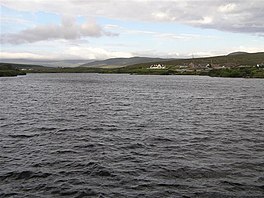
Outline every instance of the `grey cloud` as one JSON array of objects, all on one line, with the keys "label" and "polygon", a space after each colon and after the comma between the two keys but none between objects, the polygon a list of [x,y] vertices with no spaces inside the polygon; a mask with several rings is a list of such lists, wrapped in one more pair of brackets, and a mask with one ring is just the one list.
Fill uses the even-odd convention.
[{"label": "grey cloud", "polygon": [[1,4],[5,6],[17,9],[31,11],[43,11],[61,14],[66,13],[74,15],[91,16],[100,16],[123,20],[138,21],[165,22],[171,22],[185,24],[195,27],[215,29],[223,31],[246,33],[252,33],[256,35],[260,35],[264,33],[264,27],[263,23],[264,13],[264,0],[252,0],[248,1],[242,0],[231,0],[227,1],[219,0],[121,0],[104,0],[96,1],[74,0],[62,0],[58,1],[50,0],[41,1],[27,0],[22,1],[12,0],[2,0]]},{"label": "grey cloud", "polygon": [[100,37],[104,35],[109,36],[117,36],[117,34],[105,31],[97,24],[94,22],[88,22],[84,24],[77,24],[74,18],[68,16],[62,18],[62,22],[60,25],[56,25],[52,24],[48,25],[37,26],[33,28],[27,29],[17,33],[7,34],[2,35],[1,42],[4,43],[18,44],[25,43],[30,43],[47,40],[53,40],[60,39],[71,40],[80,39],[84,37]]},{"label": "grey cloud", "polygon": [[178,5],[177,2],[167,1],[167,3],[163,4],[163,9],[154,10],[152,13],[153,18],[162,21],[167,21],[190,25],[196,27],[204,28],[215,29],[223,31],[245,33],[264,33],[264,25],[263,21],[264,17],[264,1],[257,0],[247,1],[241,1],[237,0],[229,1],[222,1],[218,0],[212,1],[204,0],[206,1],[188,1],[184,2],[180,0]]},{"label": "grey cloud", "polygon": [[[198,11],[197,17],[198,16],[208,17],[212,20],[207,23],[202,23],[198,20],[194,21],[185,21],[189,24],[198,27],[214,29],[225,31],[243,33],[264,33],[264,25],[263,21],[264,15],[264,1],[257,1],[253,0],[249,2],[247,1],[231,1],[220,3],[219,2],[208,5],[203,6],[207,8],[203,14],[202,11]],[[196,4],[198,8],[198,3],[196,3]]]}]

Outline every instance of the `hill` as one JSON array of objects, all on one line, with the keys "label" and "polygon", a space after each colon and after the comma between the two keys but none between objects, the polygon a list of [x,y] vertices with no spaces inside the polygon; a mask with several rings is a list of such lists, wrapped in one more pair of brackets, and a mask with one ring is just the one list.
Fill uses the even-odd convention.
[{"label": "hill", "polygon": [[142,57],[132,57],[130,58],[113,58],[104,60],[96,61],[95,61],[81,65],[79,66],[82,67],[88,67],[105,68],[115,68],[122,67],[135,64],[144,63],[155,62],[168,61],[169,59],[156,58]]},{"label": "hill", "polygon": [[175,67],[181,65],[188,65],[192,63],[195,65],[213,64],[222,65],[220,66],[229,65],[233,65],[240,66],[238,65],[256,66],[257,64],[264,63],[264,52],[259,52],[257,53],[251,53],[235,54],[231,56],[227,55],[223,56],[207,57],[203,58],[185,59],[175,59],[167,61],[154,62],[150,63],[145,63],[130,65],[124,68],[127,68],[125,69],[132,68],[147,68],[151,65],[149,64],[161,63],[167,66],[167,68],[170,67]]},{"label": "hill", "polygon": [[25,64],[11,63],[0,63],[0,67],[2,68],[7,67],[16,69],[21,70],[26,70],[41,69],[48,68],[40,65]]},{"label": "hill", "polygon": [[[125,67],[113,69],[106,72],[117,73],[144,74],[167,75],[204,75],[224,77],[239,77],[260,78],[264,78],[264,71],[263,67],[264,59],[264,52],[260,52],[258,53],[246,53],[229,56],[230,55],[222,56],[208,57],[204,58],[186,59],[176,59],[168,61],[155,62],[149,63],[143,63],[131,65]],[[153,64],[161,64],[165,66],[165,69],[151,69],[149,66]]]},{"label": "hill", "polygon": [[0,63],[0,77],[8,77],[20,75],[24,75],[27,74],[16,67],[12,64]]},{"label": "hill", "polygon": [[9,76],[25,75],[27,73],[33,71],[47,71],[45,70],[50,69],[50,67],[46,67],[38,65],[19,64],[13,63],[0,63],[0,77]]}]

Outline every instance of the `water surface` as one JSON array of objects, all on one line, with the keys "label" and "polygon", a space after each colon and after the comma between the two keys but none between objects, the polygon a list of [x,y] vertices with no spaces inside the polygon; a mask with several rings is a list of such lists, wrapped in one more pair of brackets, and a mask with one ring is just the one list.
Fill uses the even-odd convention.
[{"label": "water surface", "polygon": [[26,76],[13,78],[0,78],[0,197],[150,197],[264,197],[264,132],[263,128],[264,108],[264,79],[237,79],[190,76],[146,76],[124,75],[74,74],[31,74]]}]

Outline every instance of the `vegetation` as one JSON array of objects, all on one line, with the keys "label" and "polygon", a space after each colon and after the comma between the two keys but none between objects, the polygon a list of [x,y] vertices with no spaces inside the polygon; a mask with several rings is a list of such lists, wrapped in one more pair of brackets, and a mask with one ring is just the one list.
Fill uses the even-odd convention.
[{"label": "vegetation", "polygon": [[1,63],[0,64],[0,77],[10,77],[20,75],[24,75],[27,73],[16,68],[13,64]]},{"label": "vegetation", "polygon": [[248,68],[229,68],[219,69],[217,70],[215,69],[208,72],[208,75],[212,77],[235,77],[252,78],[264,78],[264,69],[262,68],[250,67],[246,67]]},{"label": "vegetation", "polygon": [[233,77],[256,78],[264,78],[264,68],[249,67],[241,68],[225,68],[221,69],[199,70],[187,70],[179,71],[175,69],[171,68],[165,69],[150,69],[142,67],[127,67],[107,69],[108,68],[93,68],[81,67],[77,67],[75,68],[51,68],[35,70],[28,71],[28,72],[33,73],[93,73],[116,74],[126,74],[149,75],[207,75],[213,77]]}]

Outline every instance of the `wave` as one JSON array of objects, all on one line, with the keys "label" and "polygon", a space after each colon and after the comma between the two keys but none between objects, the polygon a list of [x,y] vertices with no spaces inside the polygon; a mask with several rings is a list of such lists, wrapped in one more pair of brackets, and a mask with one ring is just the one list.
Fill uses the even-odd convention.
[{"label": "wave", "polygon": [[28,170],[24,170],[22,171],[15,171],[9,172],[5,174],[0,176],[1,179],[4,180],[14,179],[15,180],[27,180],[33,178],[46,178],[52,175],[51,173],[43,172],[35,172]]}]

